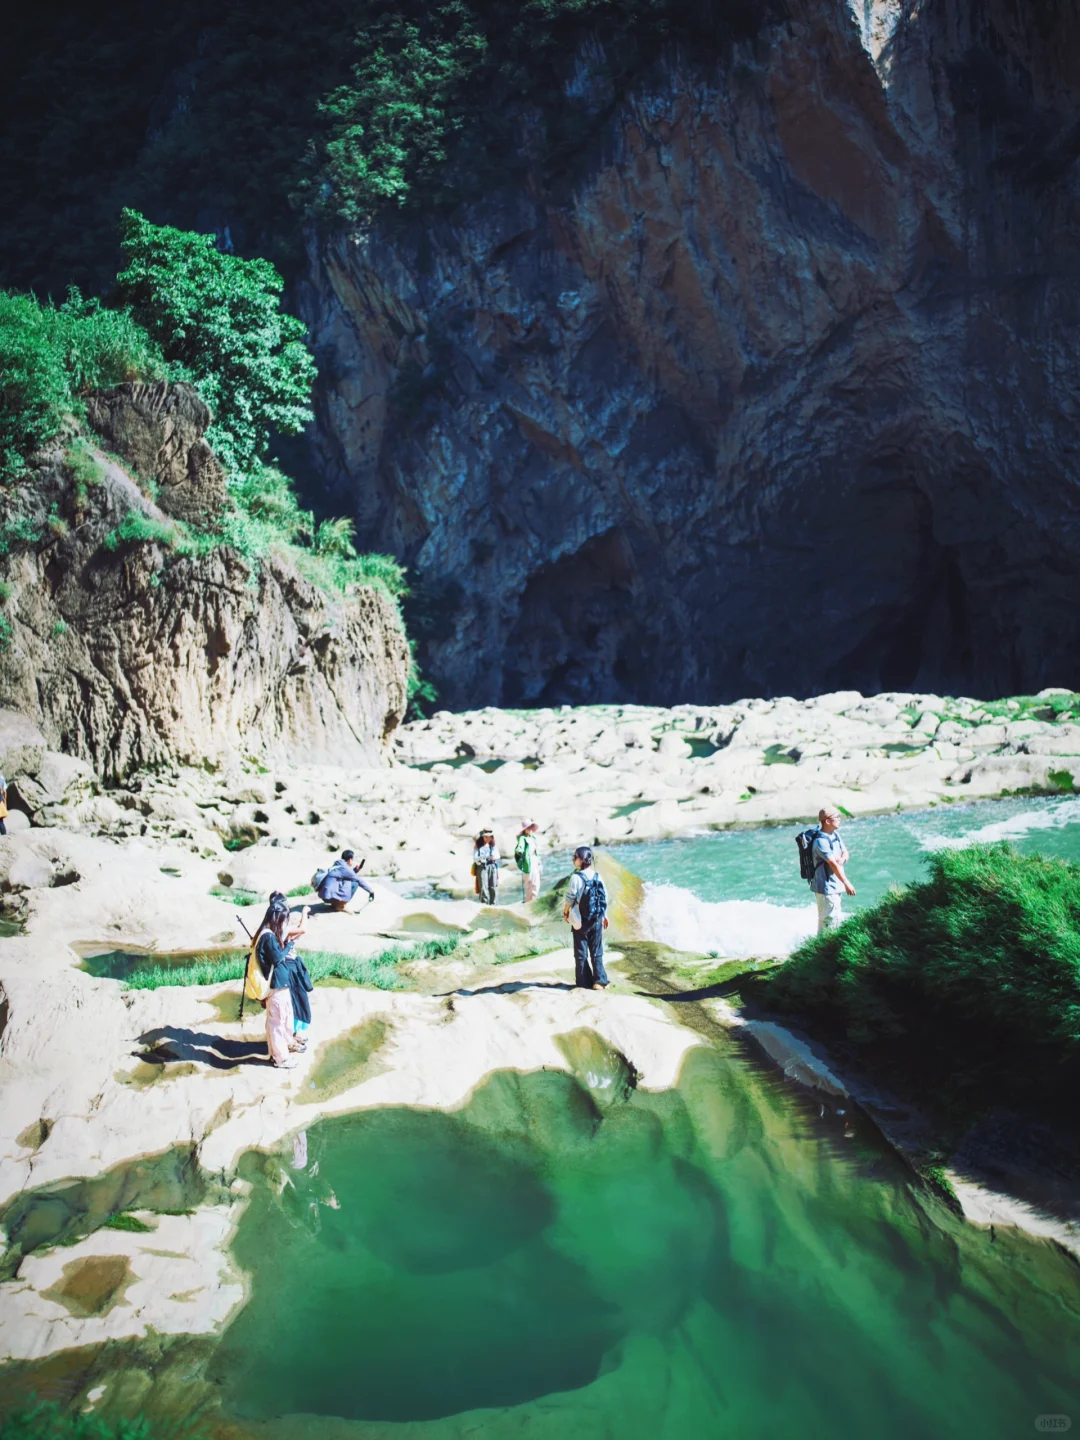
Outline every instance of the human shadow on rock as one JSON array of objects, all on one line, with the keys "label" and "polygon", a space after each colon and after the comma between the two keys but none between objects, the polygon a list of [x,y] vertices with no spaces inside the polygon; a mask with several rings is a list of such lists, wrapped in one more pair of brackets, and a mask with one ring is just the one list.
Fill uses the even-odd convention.
[{"label": "human shadow on rock", "polygon": [[151,1064],[166,1064],[178,1061],[191,1061],[205,1064],[213,1068],[227,1070],[246,1064],[270,1065],[265,1040],[241,1041],[172,1026],[153,1028],[139,1037],[140,1043],[148,1047],[145,1051],[135,1053],[137,1058]]},{"label": "human shadow on rock", "polygon": [[740,979],[745,981],[745,977],[738,978],[684,991],[674,990],[636,990],[634,993],[645,998],[655,998],[671,1003],[690,1003],[713,998],[722,998],[740,992]]},{"label": "human shadow on rock", "polygon": [[469,997],[490,994],[499,994],[508,995],[531,989],[541,989],[570,991],[578,987],[567,982],[515,981],[470,989],[459,989],[449,992],[441,992],[443,996],[454,995]]}]

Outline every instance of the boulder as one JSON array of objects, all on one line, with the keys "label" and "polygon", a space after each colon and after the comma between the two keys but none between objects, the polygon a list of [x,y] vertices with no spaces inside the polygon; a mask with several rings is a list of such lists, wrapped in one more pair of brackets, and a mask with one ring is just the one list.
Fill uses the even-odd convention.
[{"label": "boulder", "polygon": [[55,880],[57,871],[51,861],[41,855],[28,851],[17,856],[11,864],[7,878],[7,887],[12,890],[19,890],[51,887]]},{"label": "boulder", "polygon": [[194,387],[186,382],[157,382],[153,383],[128,383],[91,393],[86,400],[87,417],[93,429],[139,480],[152,486],[158,506],[173,518],[204,526],[219,518],[227,502],[226,475],[204,435],[211,422],[211,412]]},{"label": "boulder", "polygon": [[657,747],[657,751],[660,756],[672,760],[686,760],[690,758],[692,753],[691,746],[683,735],[673,731],[668,731],[661,735]]},{"label": "boulder", "polygon": [[24,805],[33,819],[40,821],[47,811],[60,807],[75,805],[91,796],[95,788],[95,778],[92,769],[88,763],[76,757],[45,750],[33,773],[21,772],[12,779],[10,788],[16,799]]},{"label": "boulder", "polygon": [[47,743],[40,731],[25,715],[10,709],[0,708],[0,773],[9,779],[20,772],[35,773],[40,766],[47,748]]},{"label": "boulder", "polygon": [[75,810],[75,820],[81,824],[100,826],[109,826],[115,824],[124,818],[125,812],[111,797],[102,795],[80,803]]}]

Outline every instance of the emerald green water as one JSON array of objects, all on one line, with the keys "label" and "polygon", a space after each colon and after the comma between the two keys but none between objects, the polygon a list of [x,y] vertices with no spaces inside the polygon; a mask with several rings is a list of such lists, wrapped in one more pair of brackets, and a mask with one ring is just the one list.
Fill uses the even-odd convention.
[{"label": "emerald green water", "polygon": [[[719,832],[669,841],[618,846],[617,858],[649,883],[647,910],[652,936],[681,949],[735,956],[786,952],[815,926],[813,902],[806,884],[800,880],[794,835],[811,823],[810,816],[804,824]],[[846,913],[878,902],[891,885],[908,883],[925,876],[925,858],[935,847],[1009,839],[1023,852],[1036,852],[1080,862],[1080,797],[991,801],[844,821],[840,830],[852,856],[847,870],[858,896],[844,899]]]},{"label": "emerald green water", "polygon": [[[273,1436],[318,1434],[314,1416],[352,1421],[334,1437],[451,1436],[664,1440],[698,1437],[1004,1437],[1031,1434],[1036,1416],[1072,1412],[1080,1347],[1080,1288],[1075,1264],[1052,1248],[1000,1230],[996,1239],[966,1226],[920,1189],[873,1134],[801,1097],[738,1054],[702,1047],[690,1053],[677,1089],[654,1094],[592,1077],[590,1090],[561,1072],[495,1073],[456,1114],[392,1107],[322,1120],[279,1156],[249,1151],[241,1168],[255,1186],[234,1250],[252,1282],[251,1298],[227,1330],[210,1365],[223,1413],[243,1423],[279,1418]],[[566,1043],[594,1069],[606,1062],[577,1031]]]}]

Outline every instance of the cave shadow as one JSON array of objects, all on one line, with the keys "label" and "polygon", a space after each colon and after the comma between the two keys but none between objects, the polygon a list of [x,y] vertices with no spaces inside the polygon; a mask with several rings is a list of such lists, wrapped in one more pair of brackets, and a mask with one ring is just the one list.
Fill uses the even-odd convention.
[{"label": "cave shadow", "polygon": [[470,989],[459,989],[448,992],[440,992],[440,998],[451,996],[469,997],[488,994],[515,994],[524,990],[537,989],[570,991],[579,988],[569,982],[521,981],[514,981],[496,985],[492,985]]},{"label": "cave shadow", "polygon": [[179,1061],[187,1061],[200,1063],[219,1070],[230,1070],[241,1065],[271,1065],[265,1039],[257,1041],[241,1041],[173,1026],[164,1026],[150,1029],[139,1037],[140,1044],[151,1047],[144,1051],[133,1053],[136,1058],[150,1064],[162,1065]]}]

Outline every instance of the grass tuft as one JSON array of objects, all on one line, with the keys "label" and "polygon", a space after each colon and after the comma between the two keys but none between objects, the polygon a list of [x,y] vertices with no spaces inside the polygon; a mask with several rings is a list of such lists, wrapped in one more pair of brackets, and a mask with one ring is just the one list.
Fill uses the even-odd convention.
[{"label": "grass tuft", "polygon": [[[303,957],[313,981],[333,979],[348,981],[370,988],[385,989],[400,988],[402,983],[396,971],[400,965],[414,961],[438,959],[453,953],[461,941],[455,936],[426,941],[412,946],[395,946],[373,956],[360,957],[319,951],[303,952]],[[205,956],[184,965],[141,964],[125,982],[129,989],[152,990],[167,987],[195,986],[239,982],[245,960],[233,956]]]},{"label": "grass tuft", "polygon": [[160,521],[137,510],[131,510],[124,517],[119,526],[106,534],[103,542],[105,549],[115,553],[121,545],[154,542],[171,549],[177,542],[178,533],[175,525]]},{"label": "grass tuft", "polygon": [[242,888],[228,887],[216,884],[209,889],[211,895],[235,906],[242,907],[255,904],[264,899],[261,893]]},{"label": "grass tuft", "polygon": [[103,1224],[102,1228],[131,1233],[152,1233],[155,1227],[126,1212],[122,1212],[109,1217]]}]

